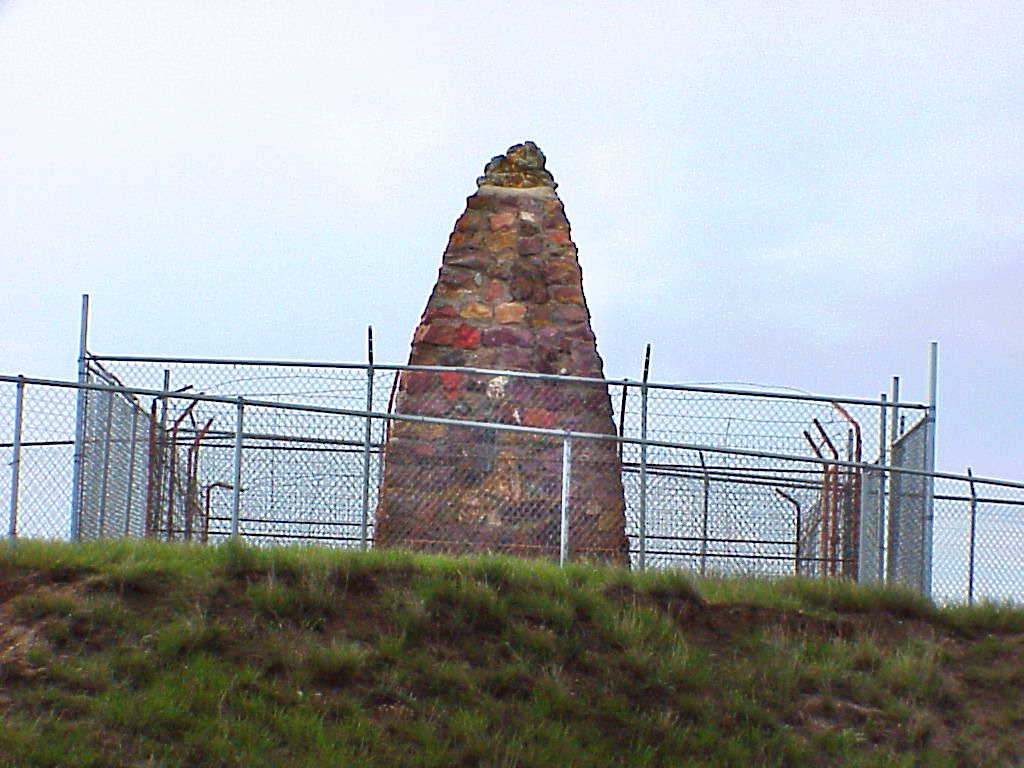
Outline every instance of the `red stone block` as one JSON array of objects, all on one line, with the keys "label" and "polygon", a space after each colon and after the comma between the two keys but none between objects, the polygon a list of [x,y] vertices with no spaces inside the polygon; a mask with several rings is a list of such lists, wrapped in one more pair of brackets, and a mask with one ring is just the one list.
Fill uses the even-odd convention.
[{"label": "red stone block", "polygon": [[439,319],[450,319],[458,317],[458,312],[454,306],[447,305],[429,307],[424,313],[422,320],[423,324],[429,324],[431,321]]},{"label": "red stone block", "polygon": [[458,391],[461,387],[465,378],[465,374],[458,372],[444,372],[439,374],[442,386],[447,391]]},{"label": "red stone block", "polygon": [[504,283],[498,280],[492,279],[486,285],[483,291],[483,297],[484,301],[493,302],[503,301],[508,294],[507,289]]},{"label": "red stone block", "polygon": [[435,374],[427,371],[403,371],[401,381],[401,389],[410,394],[416,394],[430,390],[434,386]]},{"label": "red stone block", "polygon": [[459,326],[455,331],[453,340],[450,345],[462,349],[475,349],[481,345],[481,332],[477,329],[465,324]]},{"label": "red stone block", "polygon": [[549,240],[561,246],[567,246],[572,244],[569,232],[565,230],[552,230],[548,231],[547,236]]},{"label": "red stone block", "polygon": [[556,423],[556,414],[549,410],[537,407],[524,408],[522,415],[522,420],[524,425],[543,428],[553,428]]},{"label": "red stone block", "polygon": [[448,324],[435,322],[421,327],[422,335],[417,331],[417,340],[422,342],[439,346],[453,346],[456,336],[456,326]]}]

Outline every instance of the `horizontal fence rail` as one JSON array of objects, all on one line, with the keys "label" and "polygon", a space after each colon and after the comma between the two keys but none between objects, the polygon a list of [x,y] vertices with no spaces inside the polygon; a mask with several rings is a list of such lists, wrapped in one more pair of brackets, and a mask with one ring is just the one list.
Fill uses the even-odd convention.
[{"label": "horizontal fence rail", "polygon": [[[586,542],[592,517],[585,485],[595,473],[614,473],[623,492],[626,557],[634,567],[685,568],[707,574],[808,575],[884,581],[926,591],[943,600],[1024,600],[1024,567],[1017,552],[1024,541],[1024,483],[927,471],[917,457],[915,435],[930,425],[925,405],[739,390],[458,369],[484,386],[528,377],[558,387],[567,382],[606,386],[618,434],[596,434],[509,421],[499,408],[482,420],[396,413],[390,408],[407,375],[451,373],[453,368],[109,357],[89,360],[87,383],[0,376],[0,447],[8,456],[12,477],[0,493],[3,529],[12,537],[97,538],[123,536],[216,542],[237,535],[257,543],[315,542],[362,549],[393,540],[430,551],[464,551],[473,547],[564,560],[601,555]],[[407,473],[389,475],[385,447],[390,440],[412,440],[417,457]],[[378,517],[392,497],[416,512],[418,521],[395,538],[394,523]],[[892,441],[867,449],[868,433],[888,436],[884,421],[911,415]],[[493,488],[476,482],[477,464],[486,464]],[[448,468],[447,482],[439,482],[436,467]],[[931,530],[931,559],[922,537]],[[444,430],[445,440],[421,439]],[[529,538],[503,533],[530,530]]]}]

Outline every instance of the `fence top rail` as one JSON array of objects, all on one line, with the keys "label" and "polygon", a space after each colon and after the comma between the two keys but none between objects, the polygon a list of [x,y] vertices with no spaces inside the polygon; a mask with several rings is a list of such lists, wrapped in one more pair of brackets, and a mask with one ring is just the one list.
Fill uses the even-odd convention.
[{"label": "fence top rail", "polygon": [[[531,372],[452,366],[420,366],[384,363],[360,363],[212,358],[179,358],[126,355],[98,355],[89,353],[89,359],[101,362],[162,363],[169,364],[307,367],[358,370],[451,372],[475,375],[504,376],[547,381],[566,381],[676,391],[683,391],[753,397],[882,407],[881,400],[773,391],[769,390],[720,387],[710,385],[645,382],[625,378],[606,379]],[[886,401],[884,406],[905,409],[927,410],[928,405],[916,402]]]},{"label": "fence top rail", "polygon": [[1023,489],[1024,483],[1000,479],[916,470],[897,466],[793,455],[719,446],[624,437],[613,434],[581,432],[489,422],[339,408],[307,404],[266,401],[227,396],[209,395],[184,391],[170,391],[83,383],[75,381],[30,378],[23,376],[0,375],[0,382],[146,396],[151,397],[217,403],[222,404],[396,421],[439,424],[464,428],[488,429],[564,439],[584,439],[719,454],[724,454],[802,463],[827,467],[842,467],[928,477]]}]

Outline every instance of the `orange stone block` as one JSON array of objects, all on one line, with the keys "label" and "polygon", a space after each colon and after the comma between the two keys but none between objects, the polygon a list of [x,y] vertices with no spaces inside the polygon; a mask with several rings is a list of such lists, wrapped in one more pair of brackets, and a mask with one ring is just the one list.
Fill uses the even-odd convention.
[{"label": "orange stone block", "polygon": [[493,310],[488,305],[478,302],[471,302],[463,307],[459,312],[460,316],[467,319],[481,319],[490,318],[493,314]]},{"label": "orange stone block", "polygon": [[542,428],[551,428],[555,426],[556,420],[556,414],[548,409],[532,407],[524,409],[522,416],[523,425]]},{"label": "orange stone block", "polygon": [[511,227],[516,221],[516,213],[509,211],[493,215],[489,219],[489,224],[492,231],[495,231]]},{"label": "orange stone block", "polygon": [[506,302],[495,307],[494,312],[494,316],[498,323],[504,324],[521,322],[525,319],[527,308],[525,304],[514,302]]},{"label": "orange stone block", "polygon": [[584,297],[581,289],[574,286],[553,286],[551,289],[551,294],[554,300],[569,303],[584,304]]},{"label": "orange stone block", "polygon": [[511,229],[493,234],[487,240],[485,246],[488,251],[492,253],[511,252],[514,256],[517,252],[518,240],[518,232]]}]

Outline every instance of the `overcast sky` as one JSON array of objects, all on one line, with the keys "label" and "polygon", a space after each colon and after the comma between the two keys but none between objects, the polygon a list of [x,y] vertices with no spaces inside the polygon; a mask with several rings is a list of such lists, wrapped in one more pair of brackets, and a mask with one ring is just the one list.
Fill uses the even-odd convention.
[{"label": "overcast sky", "polygon": [[73,378],[80,293],[92,296],[94,352],[352,361],[364,359],[365,325],[374,325],[379,359],[404,362],[452,225],[489,157],[530,138],[544,149],[572,224],[600,351],[609,376],[638,376],[645,342],[654,343],[652,379],[687,382],[748,382],[856,397],[877,397],[899,373],[908,399],[924,399],[928,341],[940,342],[938,461],[941,469],[1024,478],[1024,253],[1024,14],[1019,3],[702,3],[284,2],[0,1],[0,245],[5,313],[0,349],[1,372]]}]

